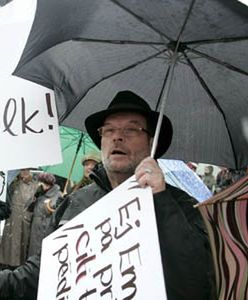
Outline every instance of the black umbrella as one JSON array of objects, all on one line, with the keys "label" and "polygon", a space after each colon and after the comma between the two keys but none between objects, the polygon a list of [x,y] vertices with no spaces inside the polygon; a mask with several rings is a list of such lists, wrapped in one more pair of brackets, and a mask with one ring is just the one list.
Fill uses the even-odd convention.
[{"label": "black umbrella", "polygon": [[38,0],[35,20],[27,43],[22,56],[14,74],[54,89],[60,121],[64,125],[82,129],[83,121],[87,115],[106,106],[117,91],[124,89],[130,89],[139,94],[149,101],[152,108],[161,110],[161,99],[167,115],[171,118],[174,128],[173,143],[164,157],[216,164],[234,168],[240,168],[248,165],[248,56],[248,8],[235,0],[135,0],[69,0]]}]

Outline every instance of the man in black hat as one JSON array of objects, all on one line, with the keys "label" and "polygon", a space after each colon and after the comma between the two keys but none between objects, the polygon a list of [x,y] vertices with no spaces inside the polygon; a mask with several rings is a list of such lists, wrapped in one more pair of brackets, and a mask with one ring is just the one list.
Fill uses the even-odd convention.
[{"label": "man in black hat", "polygon": [[[114,188],[134,174],[138,183],[141,187],[150,186],[153,192],[155,209],[167,295],[169,300],[189,299],[200,300],[215,299],[214,292],[213,262],[212,262],[208,239],[200,213],[192,206],[198,202],[182,191],[165,183],[163,173],[155,160],[165,153],[171,143],[172,135],[172,126],[170,120],[164,115],[158,143],[154,158],[150,157],[152,143],[158,117],[158,113],[151,110],[149,106],[142,98],[130,91],[120,91],[112,100],[107,109],[96,113],[88,117],[85,122],[86,129],[92,139],[102,152],[102,163],[95,166],[91,176],[96,182],[72,194],[66,198],[58,208],[54,218],[53,229],[65,223],[97,201]],[[34,290],[35,282],[34,275],[31,279],[32,267],[38,269],[38,257],[36,256],[26,263],[19,272],[20,276],[16,270],[15,278],[11,275],[7,276],[0,273],[0,297],[8,295],[9,290],[5,285],[12,286],[17,280],[24,299],[33,299],[29,291]],[[151,280],[155,280],[155,274],[151,274]],[[24,281],[22,275],[26,276]]]}]

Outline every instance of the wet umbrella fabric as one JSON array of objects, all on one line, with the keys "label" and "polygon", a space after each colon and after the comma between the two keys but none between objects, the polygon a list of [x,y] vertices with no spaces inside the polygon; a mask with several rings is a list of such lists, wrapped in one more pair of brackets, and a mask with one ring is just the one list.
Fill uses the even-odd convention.
[{"label": "wet umbrella fabric", "polygon": [[184,162],[177,160],[159,159],[158,162],[164,174],[166,183],[175,186],[184,191],[196,199],[200,202],[208,199],[212,197],[212,193],[210,191],[197,174],[188,167]]},{"label": "wet umbrella fabric", "polygon": [[149,101],[152,108],[159,110],[161,106],[162,91],[168,86],[168,80],[175,51],[179,51],[173,64],[174,70],[168,95],[165,105],[165,112],[173,122],[174,134],[172,145],[164,157],[190,161],[201,162],[234,168],[240,168],[248,165],[248,98],[248,8],[235,0],[212,0],[208,1],[198,0],[137,1],[123,0],[47,1],[38,0],[35,20],[25,49],[14,74],[54,89],[56,97],[58,111],[61,124],[81,129],[83,121],[88,115],[107,106],[117,91],[130,89]]}]

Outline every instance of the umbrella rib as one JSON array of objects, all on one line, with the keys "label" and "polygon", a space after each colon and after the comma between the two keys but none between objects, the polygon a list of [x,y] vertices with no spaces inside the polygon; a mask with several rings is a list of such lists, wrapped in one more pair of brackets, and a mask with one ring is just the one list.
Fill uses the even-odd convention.
[{"label": "umbrella rib", "polygon": [[183,52],[184,56],[192,70],[198,79],[200,83],[206,92],[212,100],[215,105],[221,114],[225,123],[228,134],[230,141],[233,154],[234,154],[235,166],[237,166],[237,156],[234,148],[234,144],[231,135],[226,119],[225,114],[218,102],[216,98],[214,96],[206,83],[197,70],[195,66],[189,58],[186,53]]},{"label": "umbrella rib", "polygon": [[[172,41],[172,39],[163,32],[154,27],[154,26],[132,11],[117,1],[115,0],[108,0],[113,3],[127,12],[138,20],[142,23],[147,26],[153,30],[161,36],[165,38],[170,41]],[[194,1],[196,0],[192,0]]]},{"label": "umbrella rib", "polygon": [[71,178],[72,173],[75,165],[76,159],[82,143],[84,135],[84,133],[82,132],[79,139],[75,153],[73,159],[73,161],[70,168],[67,180],[64,187],[63,194],[67,193],[67,187]]},{"label": "umbrella rib", "polygon": [[192,0],[190,6],[183,24],[180,31],[174,48],[174,43],[172,43],[173,54],[172,57],[171,61],[170,66],[166,75],[163,83],[163,87],[159,96],[159,103],[161,99],[161,104],[160,111],[158,119],[154,137],[151,152],[151,157],[154,157],[157,146],[159,136],[162,122],[163,114],[165,109],[165,105],[169,95],[170,89],[172,85],[172,79],[174,74],[174,70],[176,63],[178,59],[178,51],[182,34],[185,28],[195,2],[195,0]]},{"label": "umbrella rib", "polygon": [[194,41],[190,41],[182,43],[182,44],[189,45],[196,44],[194,45],[203,44],[208,44],[221,43],[225,43],[236,42],[248,40],[248,36],[244,36],[240,37],[235,37],[215,39],[210,39]]},{"label": "umbrella rib", "polygon": [[[160,111],[158,119],[154,137],[151,152],[151,157],[154,157],[158,142],[161,127],[163,115],[165,109],[165,105],[167,100],[169,96],[170,89],[172,85],[172,81],[174,73],[174,69],[177,61],[178,59],[178,51],[182,34],[185,28],[195,2],[195,0],[192,0],[190,6],[183,24],[180,31],[174,48],[174,43],[172,43],[173,54],[168,72],[165,77],[165,79],[163,83],[163,87],[159,96],[161,99],[161,104]],[[159,101],[160,103],[160,98]]]},{"label": "umbrella rib", "polygon": [[185,47],[186,50],[199,55],[202,57],[206,57],[205,58],[214,62],[227,68],[231,70],[242,74],[247,76],[248,74],[248,72],[245,71],[226,62],[221,60],[208,55],[208,54],[205,53],[191,48]]},{"label": "umbrella rib", "polygon": [[104,77],[92,86],[98,85],[97,84],[102,81],[110,78],[121,73],[133,68],[154,58],[167,51],[168,51],[167,48],[164,48],[156,53],[149,56],[144,59],[137,61],[134,63],[128,66],[109,75]]},{"label": "umbrella rib", "polygon": [[190,16],[192,10],[195,3],[195,0],[192,0],[188,11],[183,24],[180,31],[178,35],[177,42],[178,43],[180,42],[181,38],[181,37],[186,26],[188,20]]},{"label": "umbrella rib", "polygon": [[150,41],[152,42],[146,41],[141,41],[123,40],[112,40],[96,39],[88,38],[76,37],[78,38],[73,38],[72,41],[90,42],[98,43],[109,44],[122,44],[139,45],[148,45],[150,46],[151,44],[156,45],[165,45],[165,43],[163,42],[158,42]]},{"label": "umbrella rib", "polygon": [[[79,96],[75,102],[76,102],[76,104],[73,108],[73,110],[74,110],[80,101],[90,90],[96,86],[101,82],[108,79],[113,77],[124,72],[133,68],[154,58],[167,51],[168,51],[167,48],[164,48],[156,53],[149,56],[128,66],[106,76],[102,78],[90,86],[84,93]],[[66,115],[61,115],[59,119],[59,120],[61,123],[68,114],[68,111],[67,110]]]}]

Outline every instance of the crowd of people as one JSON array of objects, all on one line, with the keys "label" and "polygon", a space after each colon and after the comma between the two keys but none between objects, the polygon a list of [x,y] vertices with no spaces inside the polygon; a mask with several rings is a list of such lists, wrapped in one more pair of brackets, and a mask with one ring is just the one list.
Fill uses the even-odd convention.
[{"label": "crowd of people", "polygon": [[[158,118],[158,113],[152,110],[146,101],[131,91],[122,91],[117,93],[107,108],[90,115],[85,121],[85,126],[94,143],[101,149],[101,158],[93,154],[83,158],[82,162],[85,172],[81,180],[73,186],[67,195],[62,195],[55,178],[52,174],[42,173],[34,180],[29,170],[22,170],[15,180],[11,185],[9,193],[10,197],[6,211],[6,222],[0,247],[0,259],[3,269],[0,273],[0,299],[36,300],[37,294],[41,246],[42,239],[47,235],[79,214],[134,174],[140,188],[150,186],[153,194],[162,263],[168,300],[185,300],[190,299],[213,300],[217,299],[214,274],[214,269],[207,232],[199,211],[193,207],[198,202],[186,193],[170,185],[165,182],[163,173],[156,160],[166,152],[172,140],[173,130],[171,122],[167,116],[163,115],[160,135],[154,158],[150,157],[151,148]],[[212,169],[208,166],[202,179],[211,190],[215,183],[212,177]],[[217,177],[216,182],[222,189],[226,186],[227,173],[223,171]]]},{"label": "crowd of people", "polygon": [[[38,171],[32,172],[32,169],[21,169],[9,186],[7,188],[7,197],[6,202],[1,201],[0,210],[0,220],[5,220],[3,231],[0,243],[0,269],[9,269],[13,270],[24,263],[31,256],[39,252],[41,249],[43,239],[46,235],[46,231],[53,213],[64,195],[62,193],[64,185],[58,176],[46,172]],[[82,159],[83,173],[80,181],[71,184],[70,189],[68,189],[67,195],[92,182],[89,176],[91,171],[94,167],[101,159],[99,153],[95,151],[86,155]]]},{"label": "crowd of people", "polygon": [[243,177],[247,175],[248,175],[248,167],[247,167],[237,170],[231,168],[223,167],[218,167],[219,170],[215,176],[214,173],[214,166],[212,165],[206,165],[204,168],[204,174],[198,173],[198,164],[197,164],[193,162],[188,162],[187,164],[189,168],[193,171],[201,178],[203,182],[213,194],[216,194],[222,191],[239,180]]},{"label": "crowd of people", "polygon": [[3,215],[3,219],[7,218],[6,219],[0,246],[0,263],[3,268],[14,268],[22,264],[26,261],[27,257],[28,246],[28,242],[30,234],[30,228],[31,216],[29,212],[25,210],[25,205],[30,198],[33,198],[38,185],[37,180],[34,179],[29,169],[24,169],[20,171],[20,172],[8,188],[7,193],[9,196],[6,202],[10,214]]}]

